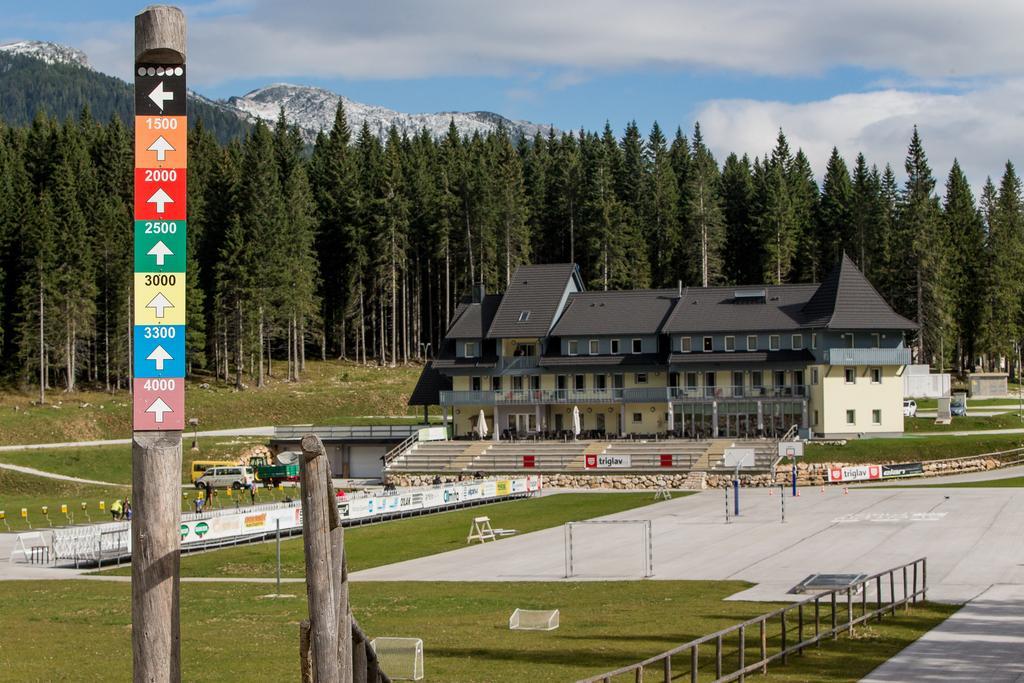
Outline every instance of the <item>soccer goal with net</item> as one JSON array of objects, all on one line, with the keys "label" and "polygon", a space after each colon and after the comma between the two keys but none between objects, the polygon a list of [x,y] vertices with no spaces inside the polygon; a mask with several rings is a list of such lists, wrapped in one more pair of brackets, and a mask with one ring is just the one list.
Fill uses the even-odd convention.
[{"label": "soccer goal with net", "polygon": [[416,638],[379,637],[371,640],[371,645],[378,658],[380,669],[386,673],[391,680],[420,680],[424,678],[423,655],[423,640]]},{"label": "soccer goal with net", "polygon": [[593,578],[650,577],[654,575],[652,521],[648,520],[588,520],[567,523],[564,528],[565,558],[565,578],[580,577]]},{"label": "soccer goal with net", "polygon": [[526,610],[517,608],[509,619],[509,630],[550,631],[559,628],[559,610]]}]

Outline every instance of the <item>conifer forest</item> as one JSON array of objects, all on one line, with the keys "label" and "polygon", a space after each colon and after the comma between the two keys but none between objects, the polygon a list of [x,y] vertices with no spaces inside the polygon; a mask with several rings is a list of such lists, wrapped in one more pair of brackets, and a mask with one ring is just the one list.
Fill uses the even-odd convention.
[{"label": "conifer forest", "polygon": [[[200,121],[190,132],[188,172],[188,372],[243,386],[261,386],[269,375],[299,380],[307,357],[340,358],[391,366],[435,355],[456,307],[479,281],[491,292],[501,291],[517,264],[575,261],[589,289],[665,288],[820,281],[844,250],[897,311],[922,325],[912,344],[916,360],[948,371],[1015,366],[1024,322],[1024,210],[1020,180],[1010,162],[986,181],[978,198],[957,162],[940,178],[929,165],[922,137],[912,128],[902,170],[875,163],[853,150],[833,150],[819,187],[808,158],[780,132],[770,154],[752,158],[740,151],[715,159],[698,128],[666,134],[656,123],[646,134],[630,123],[623,133],[576,131],[516,140],[504,133],[464,137],[453,127],[441,139],[350,129],[340,108],[331,129],[320,134],[311,148],[282,117],[272,127],[259,122],[240,138],[222,145]],[[60,123],[41,113],[26,127],[0,126],[0,376],[7,385],[71,391],[82,385],[112,390],[127,387],[130,377],[133,144],[130,131],[116,115],[104,124],[86,112]]]}]

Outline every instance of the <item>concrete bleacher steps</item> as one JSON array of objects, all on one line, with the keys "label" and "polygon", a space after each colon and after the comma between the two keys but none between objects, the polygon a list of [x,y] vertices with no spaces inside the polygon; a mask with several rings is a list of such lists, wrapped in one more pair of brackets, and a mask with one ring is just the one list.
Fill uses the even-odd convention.
[{"label": "concrete bleacher steps", "polygon": [[[757,469],[769,469],[777,451],[775,441],[741,441],[726,439],[695,441],[680,439],[645,441],[626,439],[622,440],[568,441],[441,441],[418,443],[389,464],[389,471],[431,473],[544,471],[551,472],[585,472],[616,474],[613,469],[587,470],[585,464],[587,455],[629,455],[631,466],[621,471],[721,472],[724,468],[724,451],[730,447],[746,447],[755,449]],[[671,466],[665,466],[667,456],[671,458]]]}]

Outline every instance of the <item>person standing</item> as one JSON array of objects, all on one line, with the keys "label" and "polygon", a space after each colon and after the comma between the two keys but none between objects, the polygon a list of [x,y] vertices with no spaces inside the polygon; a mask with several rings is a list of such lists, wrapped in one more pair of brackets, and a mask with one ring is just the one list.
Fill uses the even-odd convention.
[{"label": "person standing", "polygon": [[110,509],[113,521],[117,521],[122,518],[123,504],[121,499],[117,499],[110,505]]},{"label": "person standing", "polygon": [[256,496],[257,489],[257,485],[255,481],[251,481],[249,485],[249,489],[251,501],[251,504],[254,505]]}]

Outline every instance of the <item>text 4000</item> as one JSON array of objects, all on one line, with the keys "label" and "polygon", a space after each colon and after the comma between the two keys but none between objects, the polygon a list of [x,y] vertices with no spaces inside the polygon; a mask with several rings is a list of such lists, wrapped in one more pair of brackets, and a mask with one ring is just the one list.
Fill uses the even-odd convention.
[{"label": "text 4000", "polygon": [[146,391],[174,391],[177,387],[178,379],[168,378],[163,378],[161,379],[146,379],[143,386]]}]

